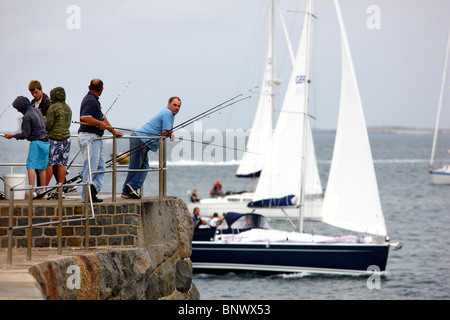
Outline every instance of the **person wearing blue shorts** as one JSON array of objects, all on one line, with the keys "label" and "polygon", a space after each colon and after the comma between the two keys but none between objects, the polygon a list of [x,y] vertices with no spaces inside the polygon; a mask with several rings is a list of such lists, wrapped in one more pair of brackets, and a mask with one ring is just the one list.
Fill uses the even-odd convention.
[{"label": "person wearing blue shorts", "polygon": [[30,102],[26,97],[20,96],[14,100],[12,105],[19,112],[23,114],[21,128],[21,132],[16,134],[5,134],[5,138],[9,139],[14,138],[18,140],[26,140],[30,141],[29,150],[26,165],[28,176],[29,185],[34,187],[36,175],[35,169],[38,169],[41,182],[45,183],[46,179],[46,171],[49,153],[49,138],[46,129],[46,124],[41,112],[37,109],[32,107]]}]

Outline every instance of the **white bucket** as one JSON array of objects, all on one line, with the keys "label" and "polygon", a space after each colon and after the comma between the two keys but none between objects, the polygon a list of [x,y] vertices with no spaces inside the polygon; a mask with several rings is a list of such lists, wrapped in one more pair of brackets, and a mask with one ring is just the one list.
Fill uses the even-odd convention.
[{"label": "white bucket", "polygon": [[[22,189],[26,188],[26,174],[5,174],[3,175],[4,183],[5,197],[6,199],[10,199],[10,188],[17,188]],[[14,199],[21,200],[25,199],[25,190],[21,191],[23,190],[18,191],[14,190]]]}]

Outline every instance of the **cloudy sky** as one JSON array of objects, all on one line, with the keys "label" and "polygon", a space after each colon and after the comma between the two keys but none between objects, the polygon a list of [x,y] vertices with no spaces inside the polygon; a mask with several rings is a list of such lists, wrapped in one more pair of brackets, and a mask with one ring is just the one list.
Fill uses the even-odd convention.
[{"label": "cloudy sky", "polygon": [[[181,122],[236,95],[260,85],[267,41],[269,0],[146,0],[95,0],[44,0],[38,1],[17,0],[0,2],[0,89],[0,132],[18,131],[18,114],[10,105],[17,95],[23,95],[32,98],[27,88],[30,80],[40,80],[46,93],[56,86],[63,86],[66,90],[68,103],[73,109],[74,118],[78,118],[80,102],[87,92],[90,79],[101,78],[106,86],[100,100],[105,112],[129,82],[129,84],[108,114],[111,123],[116,126],[133,129],[139,127],[161,108],[166,106],[168,97],[175,95],[180,96],[183,104],[175,123]],[[434,128],[447,39],[450,26],[450,1],[444,0],[340,0],[368,126],[405,126],[427,128]],[[337,20],[332,0],[317,0],[315,7],[314,69],[313,112],[316,119],[313,127],[321,129],[335,129],[339,94],[339,71],[340,53]],[[296,49],[302,25],[303,14],[290,12],[305,10],[305,0],[277,0],[276,4],[277,76],[285,83],[277,88],[276,105],[280,108],[290,70],[289,56],[277,11],[284,16],[292,44]],[[203,121],[203,128],[250,128],[258,97],[256,93],[251,98]],[[76,131],[77,125],[73,124],[71,130]]]}]

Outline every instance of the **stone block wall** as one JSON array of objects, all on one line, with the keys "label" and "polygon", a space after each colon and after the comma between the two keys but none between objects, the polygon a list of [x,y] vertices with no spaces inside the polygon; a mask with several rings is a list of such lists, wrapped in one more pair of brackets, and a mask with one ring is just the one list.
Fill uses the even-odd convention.
[{"label": "stone block wall", "polygon": [[[89,247],[104,246],[118,246],[133,245],[137,244],[137,231],[139,224],[139,218],[141,210],[141,202],[128,203],[118,202],[114,203],[94,204],[94,218],[89,220]],[[76,220],[62,223],[62,247],[85,247],[85,221]],[[36,226],[32,228],[32,247],[39,248],[57,248],[57,223],[52,225]],[[36,201],[34,206],[33,219],[33,223],[46,223],[54,221],[59,221],[57,204],[40,201]],[[84,205],[78,202],[64,202],[63,209],[63,220],[69,220],[85,217],[84,209]],[[3,206],[0,213],[0,225],[1,247],[7,247],[7,232],[9,220],[9,207]],[[25,204],[15,206],[13,224],[15,226],[24,226],[28,225],[28,206]],[[27,246],[27,229],[16,229],[12,232],[14,237],[13,247],[18,248]]]},{"label": "stone block wall", "polygon": [[[123,201],[119,203],[106,202],[95,205],[95,219],[89,220],[90,248],[100,250],[73,250],[74,254],[67,256],[63,256],[33,265],[30,270],[46,298],[65,300],[76,299],[80,300],[91,299],[95,300],[114,299],[145,299],[196,300],[201,297],[192,281],[193,275],[191,258],[192,248],[193,224],[186,205],[180,198],[148,199]],[[84,247],[84,221],[78,222],[66,222],[63,227],[63,247]],[[33,247],[56,247],[56,226],[33,227]],[[57,218],[57,209],[47,204],[35,208],[36,221],[50,221]],[[64,202],[64,217],[84,217],[84,206]],[[28,208],[17,206],[14,212],[15,225],[27,225]],[[17,232],[23,230],[14,230],[14,247],[26,246],[26,232]],[[8,210],[1,207],[0,230],[7,230],[8,222]],[[2,246],[7,247],[7,232],[1,231]]]}]

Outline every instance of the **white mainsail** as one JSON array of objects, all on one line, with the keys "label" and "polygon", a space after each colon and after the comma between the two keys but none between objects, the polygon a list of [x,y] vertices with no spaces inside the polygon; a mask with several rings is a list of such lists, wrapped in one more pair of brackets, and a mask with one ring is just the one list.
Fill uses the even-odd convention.
[{"label": "white mainsail", "polygon": [[257,109],[251,129],[245,152],[236,173],[237,177],[252,177],[259,176],[263,166],[264,156],[272,137],[273,129],[274,92],[275,81],[274,76],[275,72],[274,51],[274,5],[272,0],[271,6],[270,25],[268,45],[263,81],[261,87],[261,91]]},{"label": "white mainsail", "polygon": [[339,5],[336,0],[335,4],[341,32],[342,60],[341,90],[340,105],[335,143],[330,171],[321,213],[324,222],[342,228],[360,232],[364,232],[379,235],[387,235],[379,194],[370,146],[357,82],[345,29]]},{"label": "white mainsail", "polygon": [[[270,199],[277,199],[295,196],[293,205],[297,205],[300,199],[303,141],[307,143],[305,162],[305,195],[322,194],[322,188],[319,176],[309,121],[304,121],[304,117],[307,117],[305,105],[306,69],[308,50],[308,30],[306,26],[307,18],[304,25],[295,61],[294,68],[290,77],[284,100],[270,146],[265,156],[263,169],[253,197],[253,203],[265,201],[273,205]],[[306,139],[302,139],[306,131]],[[304,122],[307,127],[304,131]]]}]

